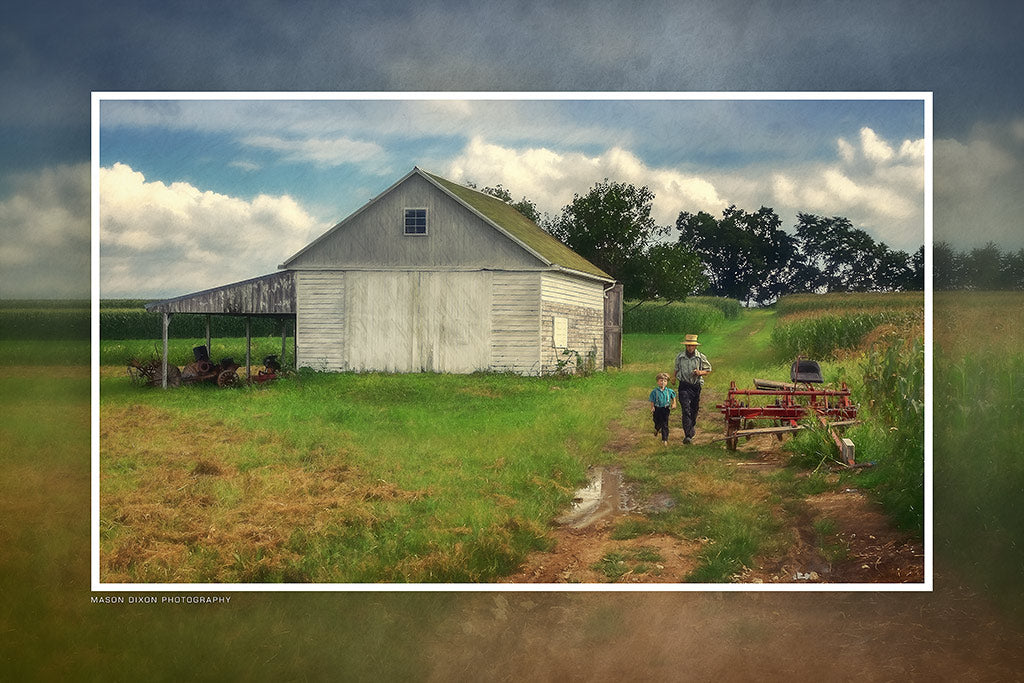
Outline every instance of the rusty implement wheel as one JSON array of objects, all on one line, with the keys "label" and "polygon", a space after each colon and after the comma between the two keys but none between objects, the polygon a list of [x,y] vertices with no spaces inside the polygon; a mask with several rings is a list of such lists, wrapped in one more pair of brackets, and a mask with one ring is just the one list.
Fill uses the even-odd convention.
[{"label": "rusty implement wheel", "polygon": [[735,451],[738,444],[738,437],[733,436],[740,427],[740,420],[738,419],[728,419],[726,427],[726,439],[725,443],[728,450]]},{"label": "rusty implement wheel", "polygon": [[217,377],[217,385],[220,387],[231,387],[239,385],[240,381],[237,374],[234,370],[223,370]]}]

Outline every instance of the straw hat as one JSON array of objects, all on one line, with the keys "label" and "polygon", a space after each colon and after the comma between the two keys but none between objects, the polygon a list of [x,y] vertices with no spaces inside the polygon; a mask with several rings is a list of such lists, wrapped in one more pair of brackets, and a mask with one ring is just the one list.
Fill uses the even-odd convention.
[{"label": "straw hat", "polygon": [[685,345],[690,345],[697,346],[702,345],[697,341],[698,335],[694,334],[686,334],[683,343]]}]

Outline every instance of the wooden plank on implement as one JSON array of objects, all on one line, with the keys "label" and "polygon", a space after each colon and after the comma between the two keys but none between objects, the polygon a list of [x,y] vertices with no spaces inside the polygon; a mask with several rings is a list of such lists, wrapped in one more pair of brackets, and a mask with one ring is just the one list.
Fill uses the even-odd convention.
[{"label": "wooden plank on implement", "polygon": [[796,426],[786,426],[744,429],[738,430],[734,433],[737,437],[757,435],[786,433],[798,431],[804,429],[804,425],[798,425]]},{"label": "wooden plank on implement", "polygon": [[796,385],[788,383],[771,380],[761,379],[755,378],[753,381],[756,388],[759,389],[774,389],[793,390],[797,389]]},{"label": "wooden plank on implement", "polygon": [[776,434],[799,431],[805,428],[802,424],[796,426],[768,427],[764,428],[744,429],[738,430],[729,436],[713,439],[711,443],[728,440],[732,438],[747,437],[757,435],[772,434]]}]

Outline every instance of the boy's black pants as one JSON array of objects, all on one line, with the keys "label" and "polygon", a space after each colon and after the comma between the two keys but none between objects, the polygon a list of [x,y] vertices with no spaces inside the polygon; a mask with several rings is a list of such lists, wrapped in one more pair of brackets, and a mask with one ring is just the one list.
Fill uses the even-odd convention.
[{"label": "boy's black pants", "polygon": [[661,433],[662,440],[667,440],[669,432],[669,420],[670,408],[667,406],[663,407],[655,407],[652,414],[655,430]]}]

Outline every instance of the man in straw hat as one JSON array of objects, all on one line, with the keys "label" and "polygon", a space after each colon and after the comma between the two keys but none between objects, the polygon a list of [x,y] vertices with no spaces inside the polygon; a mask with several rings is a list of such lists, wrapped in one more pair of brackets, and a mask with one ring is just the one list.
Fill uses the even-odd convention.
[{"label": "man in straw hat", "polygon": [[682,426],[685,434],[684,444],[692,443],[695,432],[695,427],[699,406],[699,401],[701,389],[704,383],[704,376],[712,372],[712,367],[706,356],[697,350],[698,343],[696,334],[686,334],[684,341],[684,351],[678,354],[675,360],[675,370],[673,376],[673,381],[678,381],[678,398],[681,411]]}]

